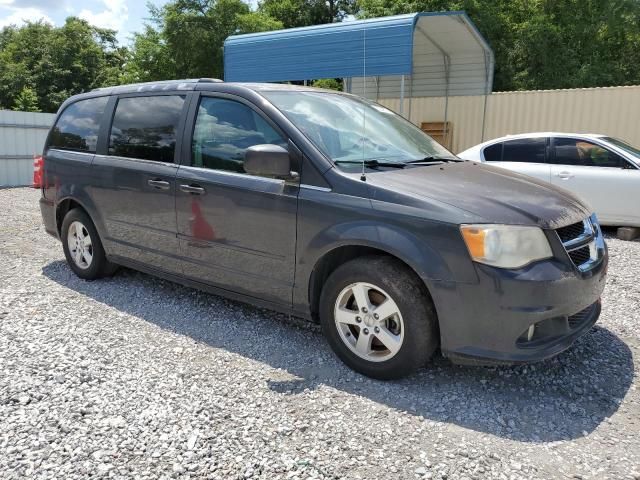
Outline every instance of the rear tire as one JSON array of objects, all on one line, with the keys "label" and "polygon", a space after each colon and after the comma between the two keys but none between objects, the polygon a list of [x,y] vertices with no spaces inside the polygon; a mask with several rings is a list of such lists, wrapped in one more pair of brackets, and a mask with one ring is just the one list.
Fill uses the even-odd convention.
[{"label": "rear tire", "polygon": [[94,225],[89,216],[82,210],[77,208],[68,211],[63,220],[61,228],[61,238],[66,259],[70,267],[77,276],[86,280],[92,280],[111,275],[117,270],[118,266],[107,260],[100,238]]},{"label": "rear tire", "polygon": [[437,348],[439,341],[436,312],[431,299],[422,282],[413,271],[397,260],[387,256],[367,256],[354,259],[337,268],[329,277],[322,291],[319,306],[322,330],[329,344],[340,359],[352,369],[370,377],[384,380],[402,378],[427,363]]}]

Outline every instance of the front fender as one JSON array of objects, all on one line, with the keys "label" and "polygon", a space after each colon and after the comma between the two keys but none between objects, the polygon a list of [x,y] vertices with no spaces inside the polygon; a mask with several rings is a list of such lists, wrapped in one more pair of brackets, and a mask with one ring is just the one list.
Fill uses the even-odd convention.
[{"label": "front fender", "polygon": [[331,251],[344,246],[361,246],[375,248],[397,257],[411,267],[423,280],[438,281],[454,281],[453,275],[440,253],[423,240],[408,231],[382,224],[365,221],[357,221],[330,226],[331,227],[318,233],[309,243],[304,257],[310,259],[309,263],[313,265],[309,272],[309,276],[323,257]]}]

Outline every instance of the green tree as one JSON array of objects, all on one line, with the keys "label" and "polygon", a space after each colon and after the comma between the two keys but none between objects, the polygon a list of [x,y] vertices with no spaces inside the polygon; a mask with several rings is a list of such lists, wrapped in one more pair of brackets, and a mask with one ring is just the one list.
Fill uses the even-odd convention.
[{"label": "green tree", "polygon": [[127,54],[126,49],[118,48],[114,31],[102,29],[89,25],[86,21],[70,16],[62,27],[57,28],[43,22],[29,22],[23,27],[8,26],[0,32],[0,104],[10,106],[16,104],[18,96],[24,95],[24,88],[33,89],[37,103],[34,107],[46,112],[55,112],[59,106],[68,96],[102,86],[120,83],[123,64]]},{"label": "green tree", "polygon": [[35,112],[39,112],[41,111],[38,105],[38,98],[36,92],[32,88],[28,87],[24,87],[17,96],[15,100],[13,110],[20,111]]},{"label": "green tree", "polygon": [[357,12],[357,7],[356,0],[262,0],[259,4],[258,10],[269,16],[282,22],[285,28],[297,27],[328,23],[339,22],[343,20],[346,16]]},{"label": "green tree", "polygon": [[549,89],[639,84],[640,77],[640,2],[636,0],[373,0],[360,0],[360,17],[367,18],[422,11],[465,10],[491,45],[496,57],[494,90]]},{"label": "green tree", "polygon": [[174,0],[159,8],[150,6],[151,24],[147,25],[144,32],[135,36],[133,51],[127,64],[126,77],[143,81],[176,78],[223,77],[223,46],[225,38],[234,34],[255,32],[282,28],[282,23],[260,12],[252,12],[249,6],[240,0]]},{"label": "green tree", "polygon": [[313,87],[327,89],[341,91],[342,89],[342,83],[336,79],[331,78],[327,79],[320,79],[313,81],[312,85]]}]

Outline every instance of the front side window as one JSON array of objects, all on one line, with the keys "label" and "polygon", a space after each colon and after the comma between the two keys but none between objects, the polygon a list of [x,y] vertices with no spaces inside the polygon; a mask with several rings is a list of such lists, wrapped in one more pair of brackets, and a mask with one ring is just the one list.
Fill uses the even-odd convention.
[{"label": "front side window", "polygon": [[525,138],[523,139],[515,139],[504,142],[502,161],[507,162],[546,163],[546,150],[547,138]]},{"label": "front side window", "polygon": [[108,97],[104,96],[84,100],[80,100],[68,106],[60,116],[52,130],[49,143],[49,147],[67,150],[95,153],[98,139],[98,135],[101,119],[106,105],[108,101]]},{"label": "front side window", "polygon": [[192,162],[193,166],[244,173],[243,164],[246,150],[250,147],[262,144],[274,144],[287,148],[287,142],[269,123],[250,107],[237,101],[220,98],[205,97],[201,100],[194,129],[192,148],[193,157]]},{"label": "front side window", "polygon": [[357,97],[334,93],[301,91],[273,91],[260,92],[270,101],[326,156],[343,168],[356,169],[358,165],[346,166],[364,160],[372,160],[402,163],[436,156],[440,157],[455,158],[455,156],[414,125],[400,116],[380,105]]},{"label": "front side window", "polygon": [[554,143],[555,163],[563,165],[572,165],[602,167],[610,167],[619,168],[623,166],[624,160],[617,154],[593,143],[581,139],[563,138],[555,138]]},{"label": "front side window", "polygon": [[119,98],[112,125],[109,144],[109,155],[173,163],[179,121],[185,101],[185,96],[172,95],[174,96],[150,96]]}]

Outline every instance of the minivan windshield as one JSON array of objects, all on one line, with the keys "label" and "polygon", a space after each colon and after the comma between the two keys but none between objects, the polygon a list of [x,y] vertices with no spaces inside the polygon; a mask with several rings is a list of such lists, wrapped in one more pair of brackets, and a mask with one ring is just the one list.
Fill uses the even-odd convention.
[{"label": "minivan windshield", "polygon": [[414,125],[385,107],[358,97],[328,92],[288,91],[263,91],[262,94],[270,101],[293,123],[329,158],[341,167],[350,170],[360,168],[363,161],[368,168],[383,166],[401,166],[406,163],[443,159],[457,159],[454,155]]}]

